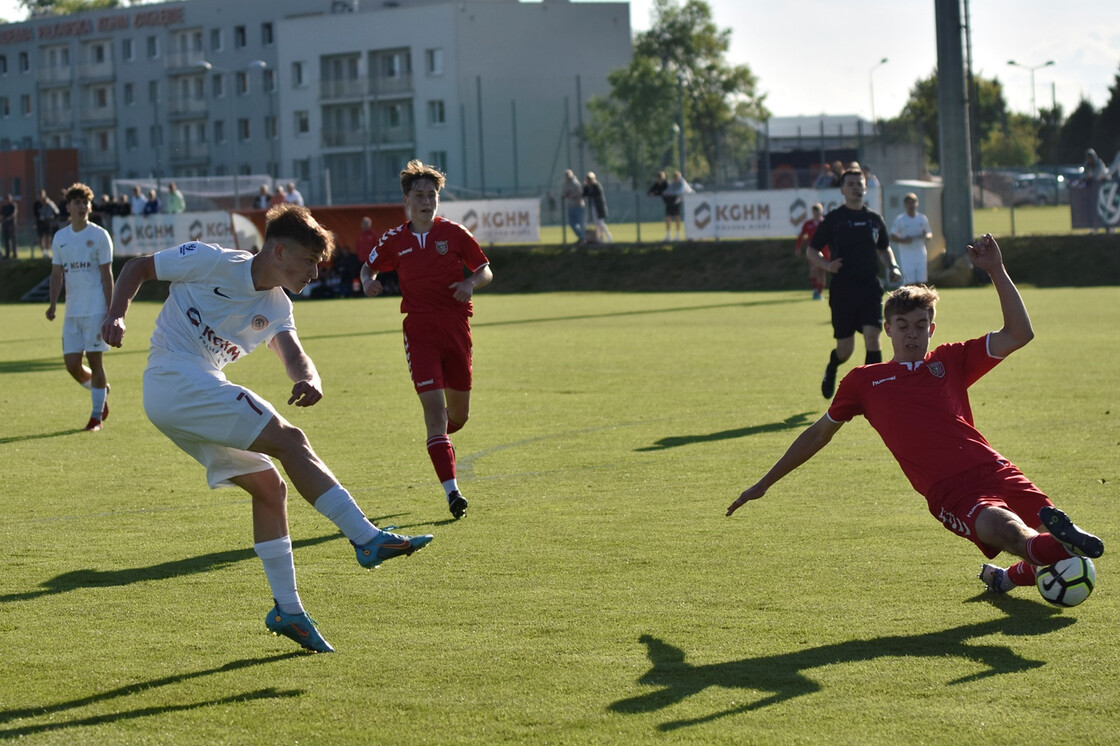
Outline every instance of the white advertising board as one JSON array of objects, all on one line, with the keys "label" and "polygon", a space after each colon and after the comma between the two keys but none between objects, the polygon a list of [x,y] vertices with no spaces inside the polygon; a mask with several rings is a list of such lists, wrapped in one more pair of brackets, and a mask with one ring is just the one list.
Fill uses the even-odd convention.
[{"label": "white advertising board", "polygon": [[[744,191],[687,194],[684,200],[685,231],[688,239],[795,237],[803,224],[811,215],[811,205],[821,201],[825,213],[844,203],[840,189],[815,190],[799,189],[791,190]],[[865,201],[874,211],[881,202],[879,189],[868,190]]]},{"label": "white advertising board", "polygon": [[535,243],[540,241],[540,203],[538,198],[501,200],[441,201],[438,215],[466,226],[482,245],[509,243]]},{"label": "white advertising board", "polygon": [[119,216],[112,218],[111,229],[115,255],[139,255],[152,253],[191,241],[197,241],[234,248],[235,244],[230,213],[223,211],[211,211],[175,214]]}]

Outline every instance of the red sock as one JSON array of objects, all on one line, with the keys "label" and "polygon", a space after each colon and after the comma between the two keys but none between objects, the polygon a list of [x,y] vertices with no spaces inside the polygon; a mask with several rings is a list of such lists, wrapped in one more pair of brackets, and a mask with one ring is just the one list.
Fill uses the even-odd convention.
[{"label": "red sock", "polygon": [[436,435],[428,439],[427,444],[428,453],[440,482],[444,482],[456,478],[455,457],[451,442],[447,435]]},{"label": "red sock", "polygon": [[1026,554],[1033,564],[1041,566],[1049,565],[1061,560],[1072,556],[1064,546],[1050,534],[1039,534],[1027,540],[1026,547]]},{"label": "red sock", "polygon": [[1007,569],[1006,573],[1009,579],[1017,586],[1027,586],[1034,585],[1036,581],[1036,567],[1032,564],[1026,561],[1020,561]]},{"label": "red sock", "polygon": [[[452,420],[448,412],[447,417],[447,433],[450,434],[454,433],[460,430],[464,426],[463,423],[459,423]],[[445,414],[447,411],[445,408]]]}]

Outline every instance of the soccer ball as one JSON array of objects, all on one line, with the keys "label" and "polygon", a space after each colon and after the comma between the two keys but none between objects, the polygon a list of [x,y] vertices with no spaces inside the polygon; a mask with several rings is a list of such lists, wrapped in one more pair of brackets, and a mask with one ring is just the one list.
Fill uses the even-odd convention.
[{"label": "soccer ball", "polygon": [[1052,604],[1068,607],[1076,606],[1088,598],[1095,586],[1095,569],[1091,560],[1084,557],[1076,556],[1061,560],[1049,566],[1039,568],[1036,577],[1036,585],[1043,598]]}]

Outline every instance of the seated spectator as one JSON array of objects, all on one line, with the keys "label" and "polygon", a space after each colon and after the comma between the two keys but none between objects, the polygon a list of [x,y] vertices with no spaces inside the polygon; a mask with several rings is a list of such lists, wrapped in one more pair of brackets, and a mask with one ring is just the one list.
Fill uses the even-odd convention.
[{"label": "seated spectator", "polygon": [[155,189],[149,189],[147,200],[143,209],[143,213],[145,216],[161,214],[161,202]]}]

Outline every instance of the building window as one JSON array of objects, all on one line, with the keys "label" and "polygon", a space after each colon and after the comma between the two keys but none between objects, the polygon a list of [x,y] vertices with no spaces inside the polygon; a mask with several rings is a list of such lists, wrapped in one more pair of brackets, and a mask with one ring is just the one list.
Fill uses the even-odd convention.
[{"label": "building window", "polygon": [[30,71],[29,56],[27,52],[19,52],[19,69],[21,73],[26,73]]},{"label": "building window", "polygon": [[246,118],[241,118],[237,120],[238,136],[241,142],[250,140],[251,134],[250,123],[250,119]]},{"label": "building window", "polygon": [[248,74],[243,71],[236,73],[236,89],[238,95],[246,95],[248,92]]},{"label": "building window", "polygon": [[148,36],[146,41],[147,47],[147,55],[149,59],[157,59],[159,56],[159,40],[157,36]]},{"label": "building window", "polygon": [[138,147],[138,136],[136,128],[129,127],[125,131],[125,147],[129,150],[136,150]]},{"label": "building window", "polygon": [[24,116],[31,116],[32,112],[32,97],[28,94],[22,94],[20,102],[21,110]]},{"label": "building window", "polygon": [[429,154],[429,163],[440,171],[446,173],[447,169],[447,151],[431,151]]},{"label": "building window", "polygon": [[126,61],[133,61],[134,57],[133,40],[130,38],[126,38],[121,41],[122,59]]},{"label": "building window", "polygon": [[94,90],[95,104],[95,108],[108,108],[108,93],[106,88],[99,88]]},{"label": "building window", "polygon": [[430,100],[428,103],[428,116],[430,125],[442,125],[446,123],[444,102],[441,100]]},{"label": "building window", "polygon": [[275,92],[277,89],[276,77],[275,70],[269,68],[262,70],[263,85],[265,92]]},{"label": "building window", "polygon": [[163,142],[162,130],[162,126],[157,124],[150,127],[149,137],[151,146],[156,147],[162,146]]},{"label": "building window", "polygon": [[276,126],[276,117],[270,114],[264,118],[264,136],[270,140],[275,140],[278,133]]},{"label": "building window", "polygon": [[216,120],[214,123],[214,142],[220,144],[226,141],[225,135],[224,120]]},{"label": "building window", "polygon": [[246,30],[245,26],[236,26],[234,30],[234,38],[235,48],[241,48],[245,47],[247,43],[246,38]]},{"label": "building window", "polygon": [[293,169],[297,178],[297,181],[309,181],[310,179],[311,168],[310,159],[302,159],[293,161]]},{"label": "building window", "polygon": [[133,106],[135,102],[134,95],[134,83],[125,83],[123,87],[123,100],[125,105]]},{"label": "building window", "polygon": [[8,71],[8,67],[6,55],[0,55],[0,75],[7,75]]},{"label": "building window", "polygon": [[273,34],[273,24],[270,22],[263,22],[261,29],[262,44],[265,46],[269,46],[274,43]]},{"label": "building window", "polygon": [[224,77],[220,74],[215,74],[212,79],[212,86],[213,96],[216,98],[222,98],[224,95]]},{"label": "building window", "polygon": [[432,48],[425,51],[426,69],[427,74],[432,75],[442,75],[443,71],[443,52],[442,48]]},{"label": "building window", "polygon": [[8,97],[4,96],[0,98],[0,117],[5,118],[10,117],[10,106]]},{"label": "building window", "polygon": [[160,90],[159,81],[154,80],[149,82],[149,101],[152,103],[157,103],[160,99]]},{"label": "building window", "polygon": [[222,30],[219,28],[213,28],[210,33],[210,49],[213,51],[221,51],[223,47],[223,39]]},{"label": "building window", "polygon": [[295,88],[304,87],[306,84],[304,78],[304,62],[292,62],[292,86]]},{"label": "building window", "polygon": [[106,53],[105,46],[101,44],[97,44],[92,47],[93,57],[93,62],[96,64],[103,64],[106,60]]},{"label": "building window", "polygon": [[307,110],[295,111],[295,133],[298,135],[304,135],[308,134],[310,130],[309,119],[309,114]]}]

